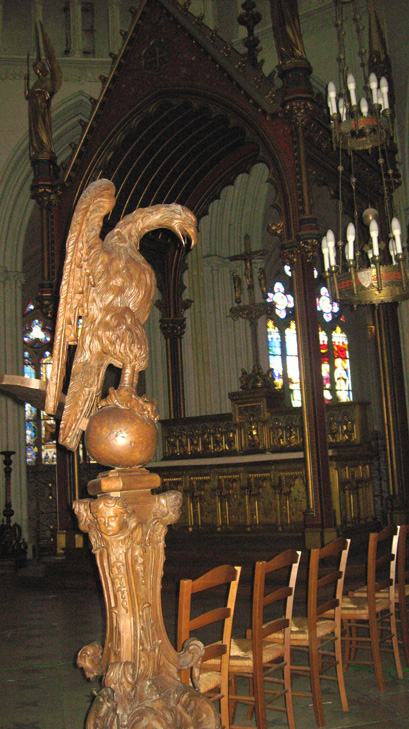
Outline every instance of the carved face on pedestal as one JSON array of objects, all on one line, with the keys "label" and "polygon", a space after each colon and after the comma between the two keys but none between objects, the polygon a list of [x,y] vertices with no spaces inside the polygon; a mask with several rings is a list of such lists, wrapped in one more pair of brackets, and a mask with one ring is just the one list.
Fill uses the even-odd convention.
[{"label": "carved face on pedestal", "polygon": [[127,530],[129,526],[128,520],[129,512],[126,504],[121,498],[103,497],[96,502],[91,507],[91,511],[98,524],[99,529],[101,533],[109,537],[123,535]]}]

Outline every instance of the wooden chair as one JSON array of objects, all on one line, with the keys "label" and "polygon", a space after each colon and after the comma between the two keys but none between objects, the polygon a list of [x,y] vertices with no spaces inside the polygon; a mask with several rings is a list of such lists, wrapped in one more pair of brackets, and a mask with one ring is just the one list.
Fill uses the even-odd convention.
[{"label": "wooden chair", "polygon": [[[238,704],[244,704],[255,710],[257,729],[266,729],[266,708],[286,712],[289,729],[294,729],[295,725],[292,701],[290,663],[290,650],[289,637],[296,580],[301,552],[289,550],[280,554],[268,562],[257,562],[255,566],[252,613],[252,628],[248,638],[233,638],[231,643],[230,662],[230,729],[238,729],[239,725],[234,722]],[[248,679],[248,694],[238,694],[238,678]],[[275,643],[267,639],[274,633],[283,632],[283,640]],[[266,587],[266,576],[274,573],[275,588]],[[279,697],[284,697],[285,706],[272,706]],[[283,678],[274,677],[273,672],[283,670]],[[283,570],[285,574],[284,580],[282,574]]]},{"label": "wooden chair", "polygon": [[[409,594],[409,543],[408,539],[409,529],[409,525],[400,526],[397,551],[396,579],[395,590],[395,610],[398,609],[398,613],[396,617],[397,626],[400,626],[400,639],[398,643],[402,644],[404,652],[406,663],[409,667],[409,635],[408,612],[407,601]],[[366,586],[350,593],[351,596],[358,596],[366,593]],[[381,593],[377,593],[377,596],[384,595],[388,592],[389,588],[385,589]]]},{"label": "wooden chair", "polygon": [[409,525],[401,525],[399,533],[397,560],[397,589],[395,589],[395,605],[398,604],[399,608],[399,618],[397,618],[400,625],[401,639],[407,666],[409,666],[409,633],[408,610],[407,600],[409,596],[409,542],[408,538],[409,530]]},{"label": "wooden chair", "polygon": [[[307,617],[294,617],[292,623],[290,637],[291,648],[298,648],[308,653],[308,665],[292,665],[292,674],[310,675],[311,693],[293,691],[293,696],[312,696],[314,710],[317,726],[321,727],[325,726],[322,698],[321,680],[337,681],[343,711],[348,711],[348,706],[343,671],[341,635],[341,605],[346,565],[350,541],[342,537],[334,540],[320,549],[311,549],[309,567]],[[335,676],[326,675],[331,668],[335,668]],[[337,561],[336,568],[329,566],[328,561]]]},{"label": "wooden chair", "polygon": [[[390,643],[393,648],[388,650],[394,653],[396,670],[399,678],[403,678],[396,632],[395,600],[397,551],[400,528],[390,525],[378,533],[371,533],[369,539],[367,563],[367,584],[343,597],[341,609],[341,615],[345,629],[345,644],[344,669],[351,663],[361,665],[373,665],[379,692],[386,691],[381,659],[381,646],[385,651],[384,645]],[[371,651],[372,661],[355,660],[357,648]],[[358,634],[361,629],[369,631],[369,636]]]},{"label": "wooden chair", "polygon": [[[212,700],[219,703],[222,724],[225,729],[229,729],[229,709],[228,698],[230,645],[235,604],[240,575],[241,567],[226,565],[222,565],[211,570],[195,580],[185,579],[180,582],[177,639],[177,647],[180,652],[184,643],[193,633],[204,643],[205,649],[201,668],[199,689]],[[221,600],[220,589],[216,590],[217,595],[211,594],[212,588],[218,588],[229,585],[227,599],[220,605]],[[209,598],[213,608],[197,615],[196,603],[202,608]],[[181,671],[181,680],[188,685],[190,680],[189,670]],[[195,600],[192,606],[192,596],[200,593],[200,600]],[[211,643],[206,639],[211,635]],[[204,591],[208,591],[208,595],[203,595]],[[214,608],[216,600],[219,606]]]}]

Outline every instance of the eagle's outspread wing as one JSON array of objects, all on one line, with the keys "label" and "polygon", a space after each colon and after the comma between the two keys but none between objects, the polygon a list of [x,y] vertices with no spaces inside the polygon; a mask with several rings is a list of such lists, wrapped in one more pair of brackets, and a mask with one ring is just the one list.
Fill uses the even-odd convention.
[{"label": "eagle's outspread wing", "polygon": [[88,266],[89,246],[102,245],[99,237],[104,216],[113,209],[115,202],[115,187],[110,181],[102,179],[91,184],[80,197],[73,216],[66,245],[66,255],[60,292],[59,305],[54,340],[52,369],[47,387],[45,410],[52,415],[56,412],[64,378],[67,357],[68,345],[77,343],[77,329],[79,316],[86,316],[90,282],[90,271]]}]

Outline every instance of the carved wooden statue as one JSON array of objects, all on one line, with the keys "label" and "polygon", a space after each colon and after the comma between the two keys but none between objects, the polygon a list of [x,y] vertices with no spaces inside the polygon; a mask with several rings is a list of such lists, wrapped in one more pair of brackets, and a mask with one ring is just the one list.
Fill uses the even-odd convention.
[{"label": "carved wooden statue", "polygon": [[[155,282],[153,271],[138,250],[142,236],[153,229],[169,228],[179,236],[184,244],[189,236],[194,246],[197,238],[195,216],[181,205],[158,205],[136,210],[122,219],[102,242],[99,236],[104,216],[110,213],[115,203],[115,187],[110,181],[102,179],[91,184],[81,197],[75,210],[68,237],[55,336],[52,367],[45,405],[46,412],[55,413],[64,377],[68,345],[78,343],[72,370],[59,436],[60,443],[73,450],[77,447],[88,420],[98,405],[108,405],[132,410],[149,419],[155,419],[155,403],[137,396],[135,390],[139,373],[146,368],[148,361],[148,344],[143,326],[148,317],[153,301]],[[117,391],[111,391],[109,397],[104,403],[99,403],[106,369],[110,363],[122,368],[121,382]],[[81,333],[78,338],[78,319],[82,317]],[[111,465],[120,465],[103,460],[98,462]]]},{"label": "carved wooden statue", "polygon": [[285,64],[295,59],[305,58],[305,53],[301,31],[297,0],[270,0],[270,4],[273,32],[279,60],[280,64]]},{"label": "carved wooden statue", "polygon": [[42,61],[38,25],[35,26],[36,60],[33,64],[33,69],[37,77],[30,89],[29,62],[24,81],[24,94],[28,102],[29,116],[29,133],[30,159],[54,156],[54,151],[51,124],[51,99],[61,86],[62,80],[61,70],[52,46],[41,22],[40,26],[44,50],[45,61]]},{"label": "carved wooden statue", "polygon": [[[212,703],[193,688],[180,682],[179,670],[192,668],[192,680],[196,685],[203,653],[203,645],[195,639],[189,640],[180,654],[176,652],[169,641],[163,622],[160,591],[164,560],[164,538],[168,525],[179,518],[182,497],[178,491],[152,495],[151,490],[160,486],[160,477],[141,467],[152,458],[157,441],[155,404],[151,401],[137,396],[135,389],[139,372],[148,365],[148,346],[143,327],[151,308],[155,285],[153,272],[138,251],[141,238],[149,230],[166,227],[178,234],[185,245],[188,236],[194,246],[197,238],[196,219],[190,211],[179,205],[160,205],[138,210],[122,219],[102,243],[99,236],[104,216],[111,211],[115,201],[113,183],[99,179],[85,191],[77,204],[68,238],[55,338],[52,374],[47,388],[46,409],[54,413],[60,400],[68,345],[78,341],[60,431],[60,441],[74,450],[84,428],[87,446],[97,462],[118,467],[100,475],[88,484],[89,498],[74,502],[80,528],[89,534],[101,577],[107,613],[107,625],[105,647],[94,641],[80,650],[77,661],[90,680],[103,675],[103,687],[94,700],[87,718],[86,729],[172,729],[220,729],[220,719]],[[101,391],[106,368],[109,363],[122,367],[121,381],[117,390],[101,401]],[[83,319],[79,339],[77,332],[79,316]]]}]

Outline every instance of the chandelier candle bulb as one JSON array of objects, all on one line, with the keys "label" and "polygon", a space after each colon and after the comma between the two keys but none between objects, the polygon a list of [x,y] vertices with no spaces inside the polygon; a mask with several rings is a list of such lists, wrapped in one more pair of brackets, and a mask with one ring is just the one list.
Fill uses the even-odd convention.
[{"label": "chandelier candle bulb", "polygon": [[321,244],[324,261],[324,266],[325,272],[327,272],[329,268],[330,263],[329,262],[329,250],[326,237],[325,235],[322,239],[322,246]]},{"label": "chandelier candle bulb", "polygon": [[354,258],[354,251],[355,231],[355,227],[353,223],[349,223],[347,227],[346,235],[347,239],[347,243],[345,249],[346,253],[346,257],[348,261],[352,261]]},{"label": "chandelier candle bulb", "polygon": [[371,90],[372,94],[372,98],[373,104],[377,104],[378,102],[378,92],[377,94],[378,86],[377,78],[374,72],[369,75],[369,86]]},{"label": "chandelier candle bulb", "polygon": [[330,263],[331,267],[336,266],[335,245],[335,237],[333,231],[329,229],[327,232],[326,237],[326,241],[328,246],[329,258]]},{"label": "chandelier candle bulb", "polygon": [[345,103],[343,97],[340,97],[338,104],[338,108],[341,120],[341,122],[344,122],[346,119],[346,112]]},{"label": "chandelier candle bulb", "polygon": [[330,108],[331,115],[337,115],[337,106],[336,95],[337,97],[335,84],[333,82],[329,82],[328,87],[328,104]]},{"label": "chandelier candle bulb", "polygon": [[388,84],[387,80],[383,75],[380,80],[380,85],[379,83],[381,93],[383,98],[383,105],[384,109],[389,109],[388,90]]},{"label": "chandelier candle bulb", "polygon": [[377,102],[380,107],[382,112],[384,108],[384,103],[383,96],[380,90],[378,90],[377,93]]},{"label": "chandelier candle bulb", "polygon": [[350,254],[349,247],[349,243],[347,242],[344,247],[344,252],[345,258],[348,264],[350,263],[352,259],[349,258],[349,252]]},{"label": "chandelier candle bulb", "polygon": [[362,97],[360,101],[360,106],[361,112],[364,117],[366,117],[368,116],[369,106],[366,98],[364,97]]},{"label": "chandelier candle bulb", "polygon": [[396,263],[395,255],[396,253],[396,246],[394,238],[390,238],[389,245],[389,250],[392,260],[393,265],[397,264]]},{"label": "chandelier candle bulb", "polygon": [[401,228],[398,218],[394,217],[391,222],[391,230],[395,240],[395,250],[397,254],[402,253],[401,232]]},{"label": "chandelier candle bulb", "polygon": [[379,232],[377,221],[373,219],[370,223],[369,228],[370,236],[372,241],[373,255],[375,256],[379,256],[378,231]]},{"label": "chandelier candle bulb", "polygon": [[350,95],[351,100],[351,104],[352,106],[356,106],[357,104],[357,100],[355,91],[356,87],[356,83],[354,77],[352,73],[349,73],[347,77],[347,85]]}]

